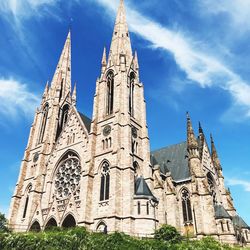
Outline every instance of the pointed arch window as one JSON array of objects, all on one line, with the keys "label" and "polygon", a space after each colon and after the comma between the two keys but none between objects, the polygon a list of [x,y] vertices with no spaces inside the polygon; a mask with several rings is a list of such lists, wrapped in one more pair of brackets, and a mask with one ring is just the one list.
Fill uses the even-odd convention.
[{"label": "pointed arch window", "polygon": [[209,184],[209,190],[213,199],[213,203],[216,204],[217,204],[217,200],[216,189],[214,184],[214,180],[210,172],[207,174],[208,186]]},{"label": "pointed arch window", "polygon": [[134,116],[134,96],[135,80],[135,75],[133,72],[130,74],[129,81],[129,112],[131,116]]},{"label": "pointed arch window", "polygon": [[182,204],[183,216],[184,223],[188,223],[192,222],[192,214],[190,198],[190,194],[187,189],[183,189],[181,193]]},{"label": "pointed arch window", "polygon": [[62,109],[59,111],[58,124],[56,136],[56,140],[57,140],[63,128],[66,123],[68,118],[69,106],[67,103],[66,105],[64,105]]},{"label": "pointed arch window", "polygon": [[47,122],[48,114],[49,106],[50,105],[46,104],[43,109],[42,113],[42,117],[40,130],[38,143],[42,143],[43,141],[44,136]]},{"label": "pointed arch window", "polygon": [[26,196],[24,209],[23,214],[23,218],[27,217],[26,216],[28,206],[29,202],[29,195],[32,189],[32,185],[30,184],[29,184],[26,190]]},{"label": "pointed arch window", "polygon": [[108,162],[105,161],[102,165],[101,181],[100,190],[100,201],[108,200],[109,198],[110,179],[110,167],[108,163]]},{"label": "pointed arch window", "polygon": [[114,99],[114,76],[113,72],[109,72],[107,76],[107,90],[106,97],[107,95],[106,99],[107,103],[106,104],[106,111],[107,115],[109,115],[113,113]]}]

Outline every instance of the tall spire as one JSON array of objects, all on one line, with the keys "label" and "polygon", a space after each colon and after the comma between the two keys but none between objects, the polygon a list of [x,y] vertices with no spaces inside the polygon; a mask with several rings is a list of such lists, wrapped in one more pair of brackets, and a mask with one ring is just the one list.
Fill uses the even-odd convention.
[{"label": "tall spire", "polygon": [[75,83],[72,95],[72,101],[73,105],[76,105],[76,97],[77,93],[76,88],[76,83]]},{"label": "tall spire", "polygon": [[71,90],[71,32],[69,31],[65,44],[58,63],[52,82],[51,86],[54,91],[60,91],[60,95],[61,97],[65,97]]},{"label": "tall spire", "polygon": [[217,152],[214,142],[212,134],[210,134],[211,142],[211,148],[212,160],[214,164],[216,169],[218,172],[219,177],[222,177],[222,169],[221,165]]},{"label": "tall spire", "polygon": [[187,114],[187,143],[188,149],[198,149],[198,143],[195,136],[192,125],[190,117],[188,111]]},{"label": "tall spire", "polygon": [[47,81],[46,84],[45,89],[43,94],[43,98],[46,99],[48,95],[49,91],[49,81]]},{"label": "tall spire", "polygon": [[124,0],[120,0],[120,4],[119,6],[115,24],[112,40],[110,48],[109,58],[110,60],[112,56],[112,59],[115,65],[119,65],[120,63],[120,55],[122,54],[126,56],[126,60],[127,64],[130,64],[133,58],[131,45],[128,27],[126,19],[126,14],[125,9]]}]

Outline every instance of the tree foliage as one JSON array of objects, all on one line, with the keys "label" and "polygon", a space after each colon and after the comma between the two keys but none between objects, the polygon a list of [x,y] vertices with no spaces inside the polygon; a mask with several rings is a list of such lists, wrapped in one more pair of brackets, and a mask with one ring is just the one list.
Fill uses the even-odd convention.
[{"label": "tree foliage", "polygon": [[6,219],[4,214],[0,213],[0,232],[8,232],[7,223],[7,219]]},{"label": "tree foliage", "polygon": [[[199,241],[197,240],[191,241],[183,239],[183,240],[176,243],[160,239],[140,239],[116,232],[112,234],[94,233],[88,232],[85,228],[77,227],[76,228],[60,230],[52,230],[36,233],[32,232],[26,233],[0,233],[0,250],[32,250],[36,249],[41,250],[98,250],[102,249],[123,250],[195,250],[193,249],[202,250],[232,250],[238,248],[232,248],[226,245],[223,245],[211,238],[205,238]],[[174,231],[173,229],[167,231]]]},{"label": "tree foliage", "polygon": [[155,239],[159,240],[163,240],[168,242],[171,243],[177,243],[181,241],[181,236],[180,234],[175,227],[168,225],[164,224],[166,225],[162,225],[162,227],[156,230],[155,233]]}]

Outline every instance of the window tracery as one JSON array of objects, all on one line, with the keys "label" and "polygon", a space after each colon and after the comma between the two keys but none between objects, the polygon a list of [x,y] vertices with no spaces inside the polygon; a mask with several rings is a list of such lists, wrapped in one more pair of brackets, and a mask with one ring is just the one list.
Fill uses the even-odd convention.
[{"label": "window tracery", "polygon": [[134,96],[135,80],[135,75],[133,72],[130,74],[129,83],[129,112],[132,117],[134,116]]},{"label": "window tracery", "polygon": [[109,194],[110,178],[110,170],[108,162],[105,161],[102,166],[101,180],[100,191],[100,201],[108,200],[109,198]]},{"label": "window tracery", "polygon": [[182,203],[183,217],[184,223],[192,222],[192,214],[190,198],[190,193],[187,191],[189,190],[183,189],[181,193]]},{"label": "window tracery", "polygon": [[81,167],[79,159],[76,156],[72,155],[68,155],[68,157],[60,163],[56,173],[55,176],[55,184],[54,182],[55,187],[55,191],[56,197],[60,199],[64,199],[71,195],[75,195],[79,193],[79,189],[78,189],[81,177]]},{"label": "window tracery", "polygon": [[113,72],[110,72],[107,76],[107,95],[106,93],[107,97],[106,110],[107,115],[109,115],[113,113],[113,109],[114,95],[114,76]]}]

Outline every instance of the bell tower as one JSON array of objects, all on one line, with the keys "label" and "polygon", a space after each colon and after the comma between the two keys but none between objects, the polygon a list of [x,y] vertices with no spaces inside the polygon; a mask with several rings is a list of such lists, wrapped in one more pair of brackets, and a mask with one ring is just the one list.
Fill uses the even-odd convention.
[{"label": "bell tower", "polygon": [[[142,216],[142,213],[138,215],[137,204],[134,199],[135,193],[135,183],[138,177],[143,177],[146,186],[152,187],[151,179],[152,173],[152,169],[150,165],[150,150],[148,132],[146,121],[146,107],[144,97],[144,88],[139,78],[139,67],[137,53],[132,53],[130,37],[126,18],[124,2],[125,1],[121,0],[116,19],[108,58],[106,58],[106,49],[104,48],[103,56],[101,62],[101,74],[96,83],[96,89],[94,100],[93,116],[91,130],[91,140],[92,164],[90,171],[94,177],[94,191],[92,203],[95,208],[91,211],[94,221],[94,231],[97,227],[100,220],[106,221],[108,225],[108,229],[113,231],[118,230],[126,232],[133,232],[136,226],[134,221],[138,216]],[[147,230],[154,228],[153,215],[147,215],[147,220],[152,220],[152,227]],[[105,178],[105,184],[104,182],[101,178]],[[106,191],[107,185],[110,187]]]},{"label": "bell tower", "polygon": [[69,32],[52,80],[50,85],[47,81],[40,106],[36,111],[34,121],[31,127],[28,143],[24,155],[18,180],[14,194],[11,201],[10,212],[10,226],[16,231],[23,231],[29,229],[32,217],[40,202],[43,193],[44,177],[46,174],[46,162],[67,120],[69,110],[75,105],[76,93],[76,89],[71,97],[71,34]]}]

